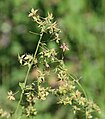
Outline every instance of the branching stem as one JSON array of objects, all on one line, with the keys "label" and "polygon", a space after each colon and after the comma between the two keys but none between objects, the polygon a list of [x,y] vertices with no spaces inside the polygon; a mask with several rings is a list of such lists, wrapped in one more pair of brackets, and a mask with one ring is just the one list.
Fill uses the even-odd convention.
[{"label": "branching stem", "polygon": [[[24,88],[23,88],[21,93],[20,98],[15,111],[14,116],[16,116],[18,110],[23,97],[23,96],[25,89],[26,84],[28,79],[29,74],[35,59],[37,54],[40,43],[43,35],[43,33],[41,33],[40,36],[36,49],[34,55],[33,59],[31,63],[28,67],[28,69],[25,77],[24,84]],[[39,86],[39,83],[38,84]]]},{"label": "branching stem", "polygon": [[82,90],[86,98],[87,99],[88,99],[87,95],[85,91],[81,85],[78,81],[79,80],[77,80],[71,75],[69,75],[71,79],[73,79],[78,85]]}]

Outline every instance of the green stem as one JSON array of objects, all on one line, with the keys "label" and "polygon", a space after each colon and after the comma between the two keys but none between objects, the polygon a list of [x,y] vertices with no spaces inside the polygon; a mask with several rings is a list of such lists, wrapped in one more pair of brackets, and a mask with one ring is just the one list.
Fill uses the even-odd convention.
[{"label": "green stem", "polygon": [[81,85],[78,81],[79,80],[76,80],[73,76],[69,75],[70,77],[71,78],[77,83],[82,90],[86,98],[88,99],[87,95],[85,91]]},{"label": "green stem", "polygon": [[[33,64],[36,57],[36,55],[38,51],[39,46],[43,35],[43,34],[44,33],[40,34],[40,37],[35,51],[33,59],[31,63],[28,68],[26,76],[24,82],[24,87],[25,87],[28,79],[29,73],[31,69],[32,65]],[[19,108],[20,103],[21,103],[24,92],[25,89],[23,88],[21,93],[19,101],[16,109],[14,114],[15,116]]]},{"label": "green stem", "polygon": [[32,63],[32,65],[34,61],[39,47],[39,45],[41,41],[43,34],[42,32],[40,35],[40,37],[35,51],[34,56]]},{"label": "green stem", "polygon": [[36,35],[40,35],[41,34],[34,32],[30,31],[28,32]]},{"label": "green stem", "polygon": [[[21,93],[19,101],[17,107],[15,111],[15,116],[17,112],[22,99],[24,92],[24,88]],[[25,87],[28,77],[30,71],[31,67],[31,66],[28,67],[30,68],[28,68],[26,76],[24,81],[24,85]]]}]

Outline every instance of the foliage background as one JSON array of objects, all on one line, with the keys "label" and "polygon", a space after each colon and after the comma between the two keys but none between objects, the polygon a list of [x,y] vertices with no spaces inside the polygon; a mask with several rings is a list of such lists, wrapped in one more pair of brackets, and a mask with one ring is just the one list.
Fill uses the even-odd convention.
[{"label": "foliage background", "polygon": [[[18,82],[23,80],[27,70],[19,65],[17,57],[18,53],[22,54],[23,53],[27,52],[32,54],[34,51],[35,45],[37,41],[37,36],[29,33],[29,31],[33,31],[37,32],[37,29],[33,22],[27,17],[29,12],[31,8],[39,9],[40,13],[44,16],[49,12],[47,11],[52,12],[60,27],[62,31],[62,36],[63,42],[65,42],[70,46],[70,50],[65,56],[66,64],[71,73],[73,73],[79,77],[82,77],[80,81],[83,87],[91,100],[93,99],[100,107],[102,111],[100,115],[100,119],[105,119],[105,1],[103,0],[29,0],[31,1],[23,0],[0,0],[0,107],[6,110],[11,110],[15,109],[17,103],[12,103],[7,101],[6,97],[8,90],[18,91]],[[69,106],[67,107],[62,106],[58,107],[53,99],[53,97],[49,97],[48,100],[42,103],[38,103],[37,106],[40,112],[36,119],[72,119],[73,117],[72,113]]]}]

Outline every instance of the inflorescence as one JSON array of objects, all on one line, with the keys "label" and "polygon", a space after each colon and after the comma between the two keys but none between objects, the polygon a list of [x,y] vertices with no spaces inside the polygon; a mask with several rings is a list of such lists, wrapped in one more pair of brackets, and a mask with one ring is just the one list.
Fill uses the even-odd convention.
[{"label": "inflorescence", "polygon": [[[63,60],[63,58],[59,59],[59,53],[55,48],[49,49],[46,43],[44,43],[41,41],[43,38],[43,34],[48,34],[51,36],[49,40],[49,42],[54,42],[58,45],[61,50],[62,48],[62,53],[63,53],[69,50],[69,49],[66,43],[60,43],[62,42],[60,36],[60,30],[57,26],[57,22],[54,22],[53,15],[49,13],[48,13],[47,17],[43,18],[38,14],[38,10],[34,10],[32,7],[31,11],[28,16],[38,25],[40,32],[38,43],[34,54],[28,54],[18,55],[18,57],[20,64],[24,66],[28,66],[28,71],[24,83],[19,83],[19,87],[20,86],[22,91],[18,105],[22,105],[23,113],[24,114],[29,117],[30,116],[34,116],[37,114],[37,110],[35,106],[37,100],[44,101],[48,96],[50,94],[54,95],[57,99],[57,103],[60,104],[69,105],[72,107],[74,114],[77,112],[82,110],[85,115],[85,119],[89,119],[93,118],[94,112],[100,112],[100,108],[86,97],[83,90],[80,91],[77,87],[78,83],[80,86],[80,84],[77,79],[73,78],[68,72]],[[36,68],[38,74],[36,78],[31,84],[27,84],[27,81],[29,73],[32,68]],[[53,73],[57,79],[58,84],[56,88],[52,87],[48,82],[48,78],[50,78],[50,74]],[[15,98],[11,90],[9,93],[8,91],[8,99],[11,100],[15,100]],[[18,107],[16,108],[15,114],[17,113]],[[40,49],[40,52],[37,51]],[[46,85],[42,85],[45,84],[46,82]]]}]

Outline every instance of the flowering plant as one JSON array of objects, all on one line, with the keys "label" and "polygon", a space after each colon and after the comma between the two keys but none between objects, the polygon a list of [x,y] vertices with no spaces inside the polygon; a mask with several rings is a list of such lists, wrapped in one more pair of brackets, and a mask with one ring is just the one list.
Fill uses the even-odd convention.
[{"label": "flowering plant", "polygon": [[[57,23],[53,21],[53,15],[49,13],[47,17],[42,17],[38,14],[38,10],[34,10],[32,7],[31,11],[28,16],[38,25],[40,31],[39,34],[39,39],[34,54],[28,54],[18,55],[18,58],[21,65],[29,67],[28,68],[27,72],[23,83],[19,82],[19,85],[21,89],[21,93],[19,101],[16,109],[12,116],[14,119],[18,113],[19,108],[20,104],[22,106],[23,114],[24,114],[28,117],[37,115],[37,109],[35,108],[36,102],[37,100],[44,101],[48,96],[50,94],[54,95],[57,99],[57,103],[59,104],[70,105],[72,108],[75,115],[77,111],[78,111],[82,110],[85,115],[85,119],[89,119],[93,118],[94,112],[100,112],[100,108],[94,103],[88,99],[84,90],[78,80],[71,74],[69,74],[67,69],[63,60],[63,57],[59,58],[59,52],[57,52],[55,48],[48,48],[47,43],[42,42],[42,41],[44,34],[50,35],[50,38],[48,42],[53,42],[57,44],[60,49],[62,49],[62,52],[65,52],[69,50],[69,49],[66,43],[62,43],[62,41],[60,37],[60,34],[61,30],[57,27]],[[35,68],[38,74],[35,80],[29,84],[27,84],[28,77],[30,72],[32,68]],[[51,86],[48,81],[48,77],[53,73],[57,80],[57,84],[56,88]],[[11,91],[9,92],[8,93],[8,99],[14,101],[15,99],[14,95],[12,91]],[[78,88],[78,85],[81,89],[81,92]]]}]

